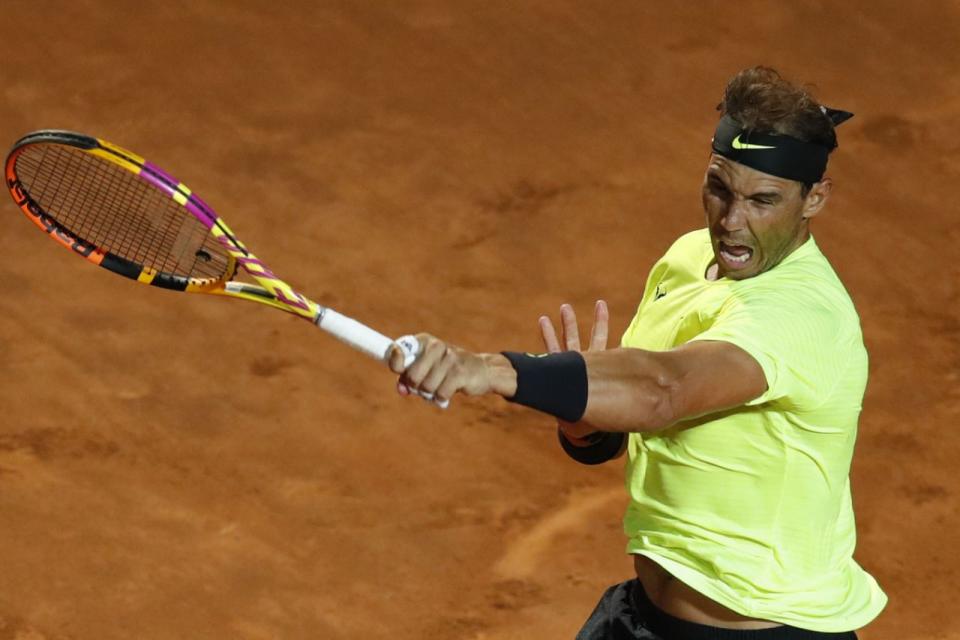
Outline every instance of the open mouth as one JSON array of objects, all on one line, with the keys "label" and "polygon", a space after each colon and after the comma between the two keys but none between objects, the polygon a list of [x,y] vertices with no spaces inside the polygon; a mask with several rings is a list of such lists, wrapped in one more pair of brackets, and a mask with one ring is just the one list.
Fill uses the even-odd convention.
[{"label": "open mouth", "polygon": [[733,245],[722,242],[719,242],[719,253],[723,260],[730,266],[734,268],[740,267],[748,263],[752,257],[753,251],[751,248],[743,245]]}]

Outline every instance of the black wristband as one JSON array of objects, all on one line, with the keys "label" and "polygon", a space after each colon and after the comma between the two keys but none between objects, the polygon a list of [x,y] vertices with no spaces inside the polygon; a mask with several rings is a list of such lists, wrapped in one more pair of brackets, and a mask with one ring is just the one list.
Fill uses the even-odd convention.
[{"label": "black wristband", "polygon": [[617,456],[623,445],[626,434],[621,432],[596,432],[590,435],[591,444],[584,446],[577,446],[573,444],[566,438],[561,429],[557,430],[558,438],[563,449],[571,458],[584,465],[596,465],[601,464]]},{"label": "black wristband", "polygon": [[576,350],[552,354],[534,355],[525,353],[501,352],[510,362],[517,374],[517,387],[515,395],[506,400],[545,412],[567,422],[576,422],[581,419],[586,409],[588,393],[588,382],[585,362],[582,355]]}]

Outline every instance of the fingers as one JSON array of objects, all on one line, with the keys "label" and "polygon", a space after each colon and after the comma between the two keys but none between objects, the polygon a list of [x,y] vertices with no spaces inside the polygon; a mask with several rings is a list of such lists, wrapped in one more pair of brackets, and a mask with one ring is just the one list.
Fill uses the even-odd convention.
[{"label": "fingers", "polygon": [[434,365],[419,385],[419,390],[437,396],[438,400],[446,400],[455,393],[456,389],[451,390],[448,395],[442,396],[437,392],[443,382],[450,380],[452,385],[455,377],[449,375],[457,361],[457,356],[453,349],[449,347],[445,347],[445,351],[439,362]]},{"label": "fingers", "polygon": [[455,356],[444,378],[435,391],[435,396],[440,402],[451,398],[456,393],[461,390],[469,394],[470,389],[463,389],[465,379],[462,365]]},{"label": "fingers", "polygon": [[552,353],[561,352],[561,347],[554,326],[551,320],[548,316],[540,316],[539,323],[542,339],[547,352]]},{"label": "fingers", "polygon": [[442,359],[445,354],[447,348],[445,343],[431,336],[424,334],[416,336],[420,342],[421,349],[415,362],[402,372],[401,382],[416,389],[421,389],[421,384],[427,376]]},{"label": "fingers", "polygon": [[566,350],[580,351],[581,348],[576,316],[572,306],[564,303],[561,307],[561,322]]},{"label": "fingers", "polygon": [[[560,311],[562,334],[562,342],[558,338],[552,322],[548,316],[539,317],[539,325],[543,342],[548,352],[555,353],[564,350],[581,350],[581,345],[576,315],[571,305],[563,304]],[[603,350],[607,348],[609,329],[609,311],[605,300],[598,300],[595,305],[594,314],[594,321],[587,351]]]},{"label": "fingers", "polygon": [[609,312],[605,300],[598,300],[595,305],[594,322],[591,332],[591,336],[589,350],[594,351],[605,350],[607,347],[609,323]]}]

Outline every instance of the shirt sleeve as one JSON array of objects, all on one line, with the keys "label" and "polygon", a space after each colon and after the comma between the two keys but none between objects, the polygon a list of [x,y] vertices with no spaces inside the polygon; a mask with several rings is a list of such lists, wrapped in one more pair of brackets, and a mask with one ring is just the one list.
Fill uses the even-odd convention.
[{"label": "shirt sleeve", "polygon": [[798,409],[814,409],[829,398],[843,372],[851,338],[838,312],[822,302],[801,294],[767,290],[735,295],[725,302],[711,327],[693,339],[723,341],[736,345],[754,358],[763,370],[767,383],[767,391],[745,405],[752,406],[770,402],[780,402]]}]

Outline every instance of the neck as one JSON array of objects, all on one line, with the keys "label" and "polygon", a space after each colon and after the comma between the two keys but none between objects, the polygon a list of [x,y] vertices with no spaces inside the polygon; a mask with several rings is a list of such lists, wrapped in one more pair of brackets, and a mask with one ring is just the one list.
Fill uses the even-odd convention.
[{"label": "neck", "polygon": [[794,240],[789,249],[785,252],[781,261],[805,244],[810,237],[809,223],[806,219],[801,222],[802,227],[801,231]]}]

